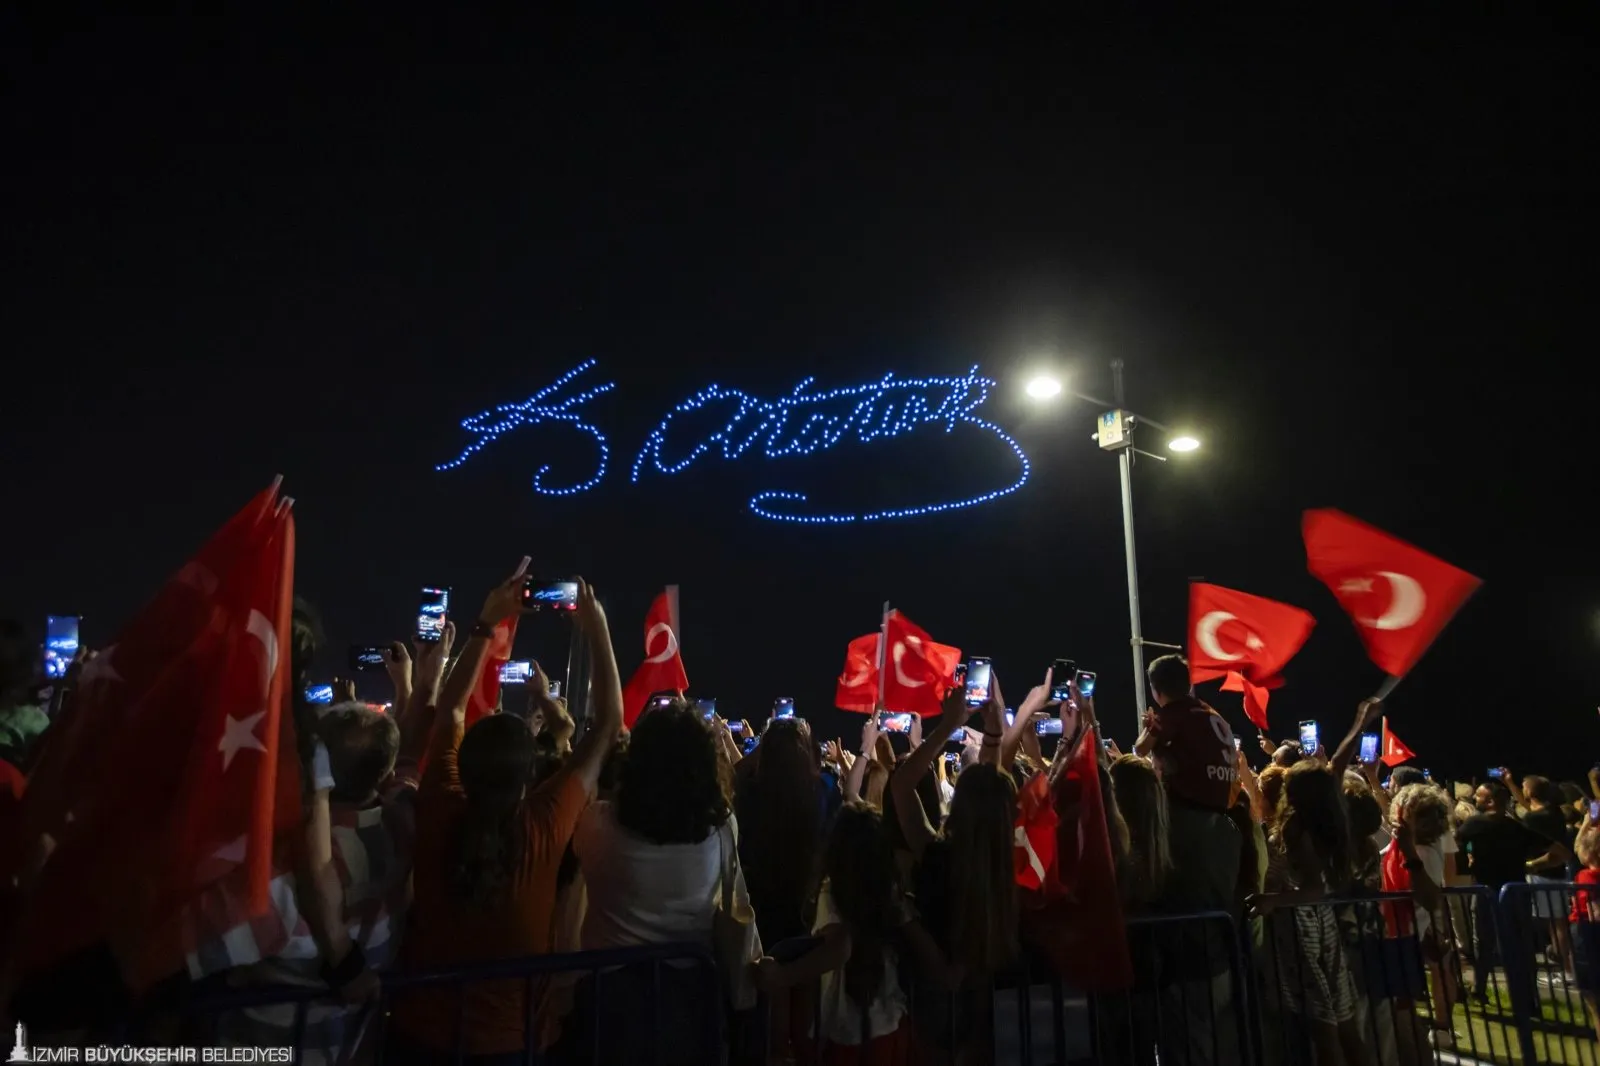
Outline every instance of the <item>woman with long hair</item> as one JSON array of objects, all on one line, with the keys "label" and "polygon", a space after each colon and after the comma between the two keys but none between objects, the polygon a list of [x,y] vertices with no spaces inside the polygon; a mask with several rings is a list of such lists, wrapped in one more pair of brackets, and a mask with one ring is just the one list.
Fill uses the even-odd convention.
[{"label": "woman with long hair", "polygon": [[823,1062],[868,1066],[898,1066],[912,1061],[912,1041],[908,1024],[909,996],[900,976],[904,950],[924,959],[937,956],[936,948],[905,902],[892,848],[884,828],[882,815],[870,805],[856,800],[842,808],[835,819],[824,850],[814,929],[819,945],[787,965],[764,959],[759,976],[763,987],[773,994],[821,978],[820,1034],[812,1034],[822,1045]]},{"label": "woman with long hair", "polygon": [[1289,907],[1288,914],[1268,924],[1271,958],[1281,1010],[1298,1021],[1284,1026],[1286,1034],[1305,1034],[1321,1064],[1363,1066],[1370,1061],[1356,1017],[1355,986],[1343,949],[1334,908],[1320,903],[1325,897],[1348,893],[1355,873],[1356,853],[1351,841],[1341,780],[1321,761],[1306,760],[1289,767],[1284,776],[1278,816],[1269,840],[1269,863],[1265,892],[1251,901],[1252,911],[1263,914]]},{"label": "woman with long hair", "polygon": [[[465,728],[465,704],[484,667],[495,625],[521,610],[524,574],[521,569],[488,596],[438,700],[429,763],[418,796],[412,919],[401,955],[407,968],[473,963],[548,953],[560,863],[579,818],[594,795],[601,767],[621,728],[621,690],[605,616],[590,587],[580,580],[575,622],[588,646],[592,667],[590,728],[560,771],[533,787],[535,741],[526,721],[511,715],[490,715]],[[538,1033],[529,1031],[525,980],[471,982],[460,988],[431,987],[398,996],[394,1019],[398,1051],[411,1061],[446,1061],[457,1047],[476,1062],[519,1061]]]},{"label": "woman with long hair", "polygon": [[1119,876],[1119,885],[1125,906],[1136,912],[1150,906],[1160,895],[1172,870],[1166,793],[1151,764],[1137,755],[1124,754],[1112,762],[1109,773],[1116,803],[1128,830],[1130,850]]},{"label": "woman with long hair", "polygon": [[753,760],[754,770],[741,782],[735,796],[735,809],[742,832],[739,847],[744,873],[764,945],[807,934],[805,917],[822,842],[824,812],[829,803],[823,786],[818,752],[804,719],[776,717],[768,722]]}]

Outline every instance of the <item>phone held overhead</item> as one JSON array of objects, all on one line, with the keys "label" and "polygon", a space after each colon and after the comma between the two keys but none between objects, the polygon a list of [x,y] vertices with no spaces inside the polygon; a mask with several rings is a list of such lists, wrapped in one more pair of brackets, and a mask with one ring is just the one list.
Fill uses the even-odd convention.
[{"label": "phone held overhead", "polygon": [[75,616],[47,616],[46,634],[43,652],[43,666],[45,678],[55,679],[64,677],[79,648],[80,634],[80,617]]},{"label": "phone held overhead", "polygon": [[1308,757],[1314,756],[1320,747],[1318,728],[1316,720],[1304,720],[1299,723],[1299,740],[1302,753]]},{"label": "phone held overhead", "polygon": [[878,727],[881,732],[906,733],[910,732],[913,715],[909,713],[896,713],[884,711],[878,713]]},{"label": "phone held overhead", "polygon": [[529,683],[533,675],[533,664],[531,660],[522,660],[518,661],[509,661],[503,664],[500,669],[500,680],[502,684],[511,684],[516,685]]},{"label": "phone held overhead", "polygon": [[442,638],[445,624],[448,618],[449,596],[449,588],[424,587],[420,594],[415,638],[418,643],[438,643]]},{"label": "phone held overhead", "polygon": [[569,579],[545,580],[529,576],[523,588],[523,606],[530,611],[573,612],[577,610],[578,594],[578,581]]},{"label": "phone held overhead", "polygon": [[774,701],[772,717],[776,719],[795,717],[794,698],[780,697]]},{"label": "phone held overhead", "polygon": [[1063,702],[1071,698],[1071,684],[1076,676],[1076,663],[1073,659],[1057,658],[1052,665],[1052,684],[1050,699],[1056,702]]},{"label": "phone held overhead", "polygon": [[1362,733],[1360,741],[1359,762],[1363,764],[1373,764],[1377,762],[1379,751],[1379,735],[1375,733]]},{"label": "phone held overhead", "polygon": [[969,706],[976,707],[981,706],[989,700],[992,666],[989,657],[974,656],[968,660],[965,673],[966,701]]},{"label": "phone held overhead", "polygon": [[388,647],[380,645],[351,645],[348,654],[348,664],[351,671],[362,672],[384,669],[391,659],[391,653]]}]

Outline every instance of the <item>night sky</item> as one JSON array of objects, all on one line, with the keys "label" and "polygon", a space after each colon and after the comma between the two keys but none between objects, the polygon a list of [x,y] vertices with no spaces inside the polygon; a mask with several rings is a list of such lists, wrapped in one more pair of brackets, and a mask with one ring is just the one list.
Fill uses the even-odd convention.
[{"label": "night sky", "polygon": [[[1313,716],[1335,735],[1380,680],[1330,593],[1305,571],[1298,516],[1306,506],[1337,506],[1470,570],[1486,582],[1390,702],[1391,724],[1429,767],[1468,776],[1491,762],[1576,776],[1600,754],[1600,584],[1592,554],[1593,430],[1578,360],[1588,352],[1594,85],[1582,28],[1553,16],[1099,21],[1047,23],[987,10],[970,20],[850,15],[734,21],[628,18],[582,22],[131,20],[36,21],[0,15],[4,449],[9,483],[3,609],[41,631],[45,613],[83,613],[86,640],[101,645],[215,527],[279,472],[298,503],[298,589],[323,609],[332,645],[320,672],[338,669],[345,645],[407,634],[420,584],[452,585],[461,617],[526,552],[544,574],[584,573],[606,598],[625,676],[639,659],[643,610],[662,583],[681,584],[684,658],[695,689],[755,718],[781,693],[833,735],[832,689],[848,639],[873,628],[886,598],[940,639],[992,657],[1013,705],[1058,654],[1100,671],[1102,715],[1125,745],[1134,732],[1116,460],[1091,442],[1096,407],[1024,400],[1026,374],[1051,365],[1087,394],[1109,395],[1109,359],[1126,361],[1129,407],[1204,438],[1193,457],[1134,471],[1146,636],[1181,643],[1191,576],[1303,605],[1320,623],[1269,709],[1276,735]],[[712,381],[773,399],[813,374],[823,388],[901,376],[961,374],[975,364],[1001,384],[981,411],[1015,436],[1034,465],[1031,481],[1005,500],[941,516],[839,527],[774,524],[749,513],[755,491],[802,491],[840,506],[933,503],[1009,484],[1017,462],[999,442],[935,429],[804,459],[714,461],[628,483],[633,458],[666,411]],[[563,424],[517,429],[456,472],[434,472],[472,440],[461,419],[533,394],[590,357],[589,383],[618,385],[581,409],[611,448],[607,475],[592,492],[556,499],[531,492],[535,471],[568,485],[594,474],[593,439]],[[526,627],[521,653],[560,658],[562,634],[548,624]],[[1236,695],[1214,702],[1240,727]]]}]

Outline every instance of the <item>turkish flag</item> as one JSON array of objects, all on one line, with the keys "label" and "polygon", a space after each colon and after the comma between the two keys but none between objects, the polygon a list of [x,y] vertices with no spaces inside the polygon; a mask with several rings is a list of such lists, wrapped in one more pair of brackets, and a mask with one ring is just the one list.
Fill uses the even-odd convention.
[{"label": "turkish flag", "polygon": [[1197,683],[1214,679],[1234,670],[1259,686],[1276,677],[1305,642],[1315,624],[1314,618],[1302,609],[1273,600],[1216,585],[1195,582],[1190,584],[1189,635],[1189,658],[1192,682]]},{"label": "turkish flag", "polygon": [[1381,761],[1387,766],[1393,768],[1415,757],[1415,753],[1388,728],[1386,715],[1382,720],[1382,728]]},{"label": "turkish flag", "polygon": [[1270,694],[1267,687],[1255,684],[1247,680],[1238,671],[1228,671],[1221,687],[1221,691],[1234,691],[1243,693],[1243,708],[1248,719],[1263,732],[1267,731],[1267,721],[1266,710]]},{"label": "turkish flag", "polygon": [[60,842],[41,874],[23,930],[23,957],[28,965],[46,964],[93,943],[108,941],[119,956],[125,978],[136,990],[181,968],[194,936],[192,917],[203,897],[224,892],[241,919],[267,915],[275,834],[300,825],[302,807],[289,671],[295,537],[293,517],[272,486],[231,519],[83,671],[77,688],[50,733],[25,799],[28,840],[48,831]]},{"label": "turkish flag", "polygon": [[933,716],[940,714],[942,700],[953,683],[956,667],[961,661],[960,649],[938,643],[898,611],[891,611],[886,622],[887,653],[885,657],[882,688],[884,708],[894,712]]},{"label": "turkish flag", "polygon": [[1059,818],[1055,810],[1048,777],[1038,772],[1018,793],[1018,816],[1014,829],[1014,871],[1016,883],[1024,889],[1043,891],[1048,897],[1060,895],[1057,859]]},{"label": "turkish flag", "polygon": [[1477,578],[1386,533],[1334,509],[1306,510],[1302,525],[1309,571],[1329,587],[1354,622],[1370,659],[1386,673],[1398,679],[1410,670],[1454,614],[1482,582]]},{"label": "turkish flag", "polygon": [[871,713],[875,710],[877,698],[877,655],[882,633],[875,632],[853,639],[848,646],[845,666],[836,683],[835,705],[842,710],[859,713]]},{"label": "turkish flag", "polygon": [[465,710],[465,723],[467,728],[486,715],[494,713],[499,704],[501,685],[501,669],[510,659],[513,649],[518,618],[514,615],[496,624],[478,681],[469,695]]},{"label": "turkish flag", "polygon": [[[1021,890],[1021,930],[1023,938],[1044,953],[1067,983],[1085,991],[1106,992],[1128,989],[1133,983],[1133,972],[1109,839],[1098,765],[1098,730],[1086,730],[1074,752],[1052,773],[1051,798],[1057,820],[1055,877],[1047,877],[1041,890]],[[1029,802],[1019,797],[1019,809]]]},{"label": "turkish flag", "polygon": [[678,634],[677,586],[668,586],[654,600],[645,620],[644,633],[644,660],[624,688],[624,725],[630,729],[642,713],[651,695],[660,692],[672,691],[681,694],[687,690],[689,684],[681,658]]}]

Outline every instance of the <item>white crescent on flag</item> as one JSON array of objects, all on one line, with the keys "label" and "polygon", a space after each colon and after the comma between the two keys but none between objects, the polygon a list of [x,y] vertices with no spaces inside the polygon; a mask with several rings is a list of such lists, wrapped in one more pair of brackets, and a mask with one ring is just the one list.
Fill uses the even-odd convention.
[{"label": "white crescent on flag", "polygon": [[[903,671],[902,662],[905,651],[906,641],[896,641],[893,657],[896,677],[900,685],[907,687],[920,687],[928,683],[923,680],[913,680],[908,678]],[[909,639],[921,643],[914,637]]]},{"label": "white crescent on flag", "polygon": [[[652,626],[646,636],[646,641],[647,663],[662,663],[672,658],[678,650],[678,642],[675,634],[670,625],[664,622],[659,622]],[[657,655],[649,655],[649,650],[655,639],[658,632],[664,632],[667,637],[666,645],[661,653]]]},{"label": "white crescent on flag", "polygon": [[1219,661],[1233,661],[1243,658],[1242,653],[1228,654],[1222,649],[1217,639],[1217,629],[1224,622],[1237,619],[1234,614],[1224,611],[1211,611],[1200,618],[1196,625],[1195,635],[1196,643],[1207,656]]},{"label": "white crescent on flag", "polygon": [[1404,629],[1414,625],[1421,617],[1426,607],[1427,597],[1421,585],[1410,576],[1392,571],[1379,571],[1377,576],[1382,577],[1389,584],[1392,593],[1389,608],[1376,618],[1360,620],[1363,624],[1375,629],[1388,631]]}]

